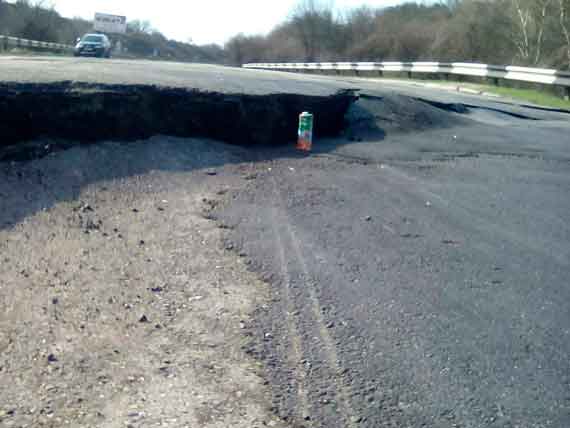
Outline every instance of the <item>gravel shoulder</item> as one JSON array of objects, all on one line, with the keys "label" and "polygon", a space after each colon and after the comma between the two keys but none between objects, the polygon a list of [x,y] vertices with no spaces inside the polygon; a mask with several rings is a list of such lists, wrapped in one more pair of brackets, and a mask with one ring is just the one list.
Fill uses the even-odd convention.
[{"label": "gravel shoulder", "polygon": [[240,149],[206,141],[158,137],[135,144],[103,143],[52,154],[42,159],[23,163],[0,163],[0,425],[7,427],[239,427],[286,426],[270,413],[267,388],[260,365],[245,354],[249,344],[248,330],[253,310],[267,304],[268,287],[248,271],[246,263],[223,245],[223,226],[211,220],[209,210],[223,202],[227,191],[241,184],[236,178],[248,171]]}]

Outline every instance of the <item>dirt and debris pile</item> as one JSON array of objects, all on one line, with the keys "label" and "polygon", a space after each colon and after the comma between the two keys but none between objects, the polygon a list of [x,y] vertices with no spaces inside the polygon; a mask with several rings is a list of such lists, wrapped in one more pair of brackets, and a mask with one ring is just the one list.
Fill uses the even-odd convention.
[{"label": "dirt and debris pile", "polygon": [[346,115],[346,126],[345,133],[350,137],[361,139],[382,139],[387,132],[404,132],[424,130],[434,128],[446,128],[466,124],[470,120],[461,115],[468,112],[467,108],[461,104],[454,104],[436,103],[417,98],[393,94],[389,96],[378,97],[363,94],[349,108]]}]

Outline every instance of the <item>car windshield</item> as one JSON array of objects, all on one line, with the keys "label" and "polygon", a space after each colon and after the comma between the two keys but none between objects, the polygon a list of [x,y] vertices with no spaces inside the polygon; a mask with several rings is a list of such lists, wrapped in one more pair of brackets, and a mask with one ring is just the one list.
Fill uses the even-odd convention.
[{"label": "car windshield", "polygon": [[103,38],[102,36],[92,35],[88,35],[83,37],[82,42],[97,43],[101,43],[103,42]]}]

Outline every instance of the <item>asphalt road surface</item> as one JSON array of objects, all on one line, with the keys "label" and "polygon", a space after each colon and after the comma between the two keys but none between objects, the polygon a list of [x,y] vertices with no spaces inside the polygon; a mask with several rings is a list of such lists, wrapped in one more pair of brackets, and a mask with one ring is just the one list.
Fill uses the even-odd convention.
[{"label": "asphalt road surface", "polygon": [[[4,79],[23,81],[87,80],[96,82],[193,86],[197,89],[263,93],[299,91],[322,95],[343,88],[360,88],[361,99],[349,110],[345,134],[334,139],[317,139],[312,155],[300,155],[291,147],[250,151],[247,184],[231,192],[230,202],[215,213],[234,249],[247,258],[251,268],[272,285],[273,305],[259,309],[254,333],[258,343],[249,352],[264,361],[273,390],[273,408],[282,418],[306,427],[427,427],[562,428],[570,426],[570,198],[570,114],[512,102],[407,85],[338,77],[299,76],[280,73],[112,60],[97,63],[97,74],[90,67],[98,60],[68,59],[0,60]],[[40,71],[38,61],[47,63]]]},{"label": "asphalt road surface", "polygon": [[262,71],[198,64],[187,64],[170,62],[140,61],[113,59],[53,57],[0,57],[0,81],[7,82],[33,83],[82,82],[97,84],[126,85],[151,85],[160,87],[185,88],[226,93],[244,93],[255,95],[272,93],[295,92],[307,95],[327,95],[347,85],[335,82],[320,82],[311,77],[298,78],[294,75],[282,73],[278,78]]},{"label": "asphalt road surface", "polygon": [[243,192],[220,216],[234,228],[234,244],[253,259],[256,269],[274,284],[277,303],[260,318],[258,352],[265,360],[277,389],[274,402],[284,415],[294,415],[308,426],[331,427],[570,427],[570,311],[568,307],[570,268],[570,137],[569,114],[519,106],[495,100],[406,86],[380,87],[375,83],[361,82],[363,96],[352,113],[352,124],[344,139],[318,141],[313,155],[302,158],[285,149],[257,153],[259,173],[254,185]]}]

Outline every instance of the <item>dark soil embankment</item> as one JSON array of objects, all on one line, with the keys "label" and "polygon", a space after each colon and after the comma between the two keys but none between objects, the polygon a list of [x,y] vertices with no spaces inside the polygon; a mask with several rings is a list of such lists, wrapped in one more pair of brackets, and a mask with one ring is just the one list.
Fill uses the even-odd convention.
[{"label": "dark soil embankment", "polygon": [[298,123],[298,115],[303,111],[312,111],[318,119],[315,124],[315,132],[321,136],[335,136],[342,130],[345,113],[357,96],[351,91],[342,91],[329,96],[308,96],[300,94],[280,94],[258,95],[213,93],[187,89],[136,85],[99,85],[65,82],[51,84],[26,84],[6,83],[0,85],[0,148],[44,137],[90,142],[108,139],[131,140],[162,134],[184,137],[204,137],[241,145],[279,145],[295,140]]},{"label": "dark soil embankment", "polygon": [[393,94],[381,97],[362,94],[358,101],[351,105],[347,112],[346,119],[346,134],[352,137],[362,138],[366,140],[374,140],[383,139],[387,133],[397,133],[458,126],[467,124],[470,120],[461,115],[468,113],[468,108],[462,104],[449,104],[434,102],[417,98]]}]

